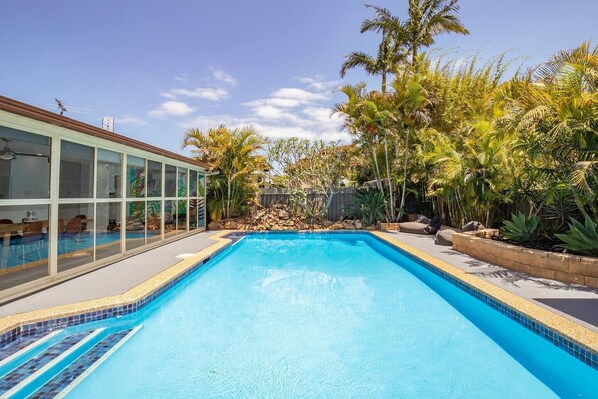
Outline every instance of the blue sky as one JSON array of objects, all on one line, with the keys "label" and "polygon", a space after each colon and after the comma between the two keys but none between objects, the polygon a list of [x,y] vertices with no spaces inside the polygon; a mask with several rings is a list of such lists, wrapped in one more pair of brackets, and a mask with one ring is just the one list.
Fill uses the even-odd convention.
[{"label": "blue sky", "polygon": [[[359,34],[361,20],[372,15],[362,1],[347,0],[161,1],[29,1],[5,0],[0,7],[0,94],[54,111],[53,99],[58,96],[70,109],[67,116],[98,126],[103,115],[113,115],[117,132],[170,150],[179,151],[182,134],[188,127],[208,128],[224,123],[234,127],[252,124],[263,134],[273,138],[295,136],[308,138],[347,139],[346,133],[339,132],[340,120],[329,116],[331,106],[343,98],[333,90],[341,84],[367,80],[374,88],[379,85],[377,78],[369,78],[360,71],[352,71],[341,81],[338,73],[345,55],[354,50],[375,51],[379,39],[373,34]],[[446,35],[438,39],[435,47],[454,49],[455,58],[466,56],[479,49],[487,58],[509,50],[527,66],[537,64],[558,50],[572,48],[591,38],[598,44],[598,0],[521,0],[517,1],[461,0],[461,18],[471,32],[469,36]],[[405,15],[407,0],[372,1],[399,15]]]}]

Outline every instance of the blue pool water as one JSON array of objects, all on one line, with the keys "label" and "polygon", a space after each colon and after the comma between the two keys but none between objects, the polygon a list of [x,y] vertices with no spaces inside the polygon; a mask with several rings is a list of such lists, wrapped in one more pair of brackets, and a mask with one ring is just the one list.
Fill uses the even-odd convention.
[{"label": "blue pool water", "polygon": [[[515,398],[596,397],[598,390],[598,372],[462,291],[389,246],[366,234],[270,234],[247,236],[184,280],[142,311],[118,319],[92,323],[97,326],[109,326],[113,323],[143,324],[143,328],[69,393],[68,398],[188,398],[192,397],[269,398]],[[70,329],[91,328],[85,324]]]}]

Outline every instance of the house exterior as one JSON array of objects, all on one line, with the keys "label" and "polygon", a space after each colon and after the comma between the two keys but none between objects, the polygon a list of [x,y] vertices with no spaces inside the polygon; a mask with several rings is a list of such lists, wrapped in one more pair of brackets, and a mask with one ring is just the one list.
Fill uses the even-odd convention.
[{"label": "house exterior", "polygon": [[0,302],[8,300],[90,271],[152,247],[204,230],[206,225],[205,214],[206,175],[209,165],[157,147],[4,97],[0,97]]}]

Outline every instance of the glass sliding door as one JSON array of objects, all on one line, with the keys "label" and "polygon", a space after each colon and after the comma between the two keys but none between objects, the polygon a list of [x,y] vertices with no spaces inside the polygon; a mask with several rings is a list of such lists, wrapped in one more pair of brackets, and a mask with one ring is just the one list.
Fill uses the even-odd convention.
[{"label": "glass sliding door", "polygon": [[164,197],[177,197],[176,185],[177,181],[176,172],[176,167],[171,165],[165,165],[165,190]]},{"label": "glass sliding door", "polygon": [[146,221],[145,212],[145,201],[132,201],[127,203],[126,213],[127,217],[126,222],[126,251],[145,245],[145,225]]},{"label": "glass sliding door", "polygon": [[96,198],[121,198],[122,194],[122,154],[104,149],[97,149],[97,179]]},{"label": "glass sliding door", "polygon": [[177,203],[177,234],[179,234],[183,233],[187,231],[187,201],[185,200],[179,200]]},{"label": "glass sliding door", "polygon": [[94,258],[94,247],[93,243],[94,237],[94,203],[79,203],[75,204],[60,204],[58,214],[58,273],[93,262]]},{"label": "glass sliding door", "polygon": [[92,198],[94,182],[93,180],[94,172],[94,148],[87,146],[62,140],[61,145],[60,174],[60,186],[59,190],[60,198]]},{"label": "glass sliding door", "polygon": [[49,205],[26,205],[24,206],[0,206],[0,290],[9,288],[45,277],[49,275],[48,262],[49,241],[48,237],[49,227]]},{"label": "glass sliding door", "polygon": [[148,189],[147,191],[148,197],[162,197],[162,163],[154,161],[148,161],[148,174],[147,181]]},{"label": "glass sliding door", "polygon": [[7,199],[48,199],[50,186],[50,156],[51,138],[6,127],[0,125],[0,150],[2,154],[0,158],[0,200]]},{"label": "glass sliding door", "polygon": [[176,225],[177,213],[176,201],[172,200],[166,200],[164,203],[164,234],[165,238],[172,236],[176,234]]},{"label": "glass sliding door", "polygon": [[145,159],[133,156],[127,156],[127,198],[144,198],[146,193],[145,170]]},{"label": "glass sliding door", "polygon": [[162,201],[147,201],[147,216],[146,220],[147,236],[147,244],[162,240],[161,239],[161,235],[162,231],[161,224],[161,211]]},{"label": "glass sliding door", "polygon": [[109,202],[107,203],[96,203],[96,220],[95,224],[96,228],[96,261],[111,256],[121,253],[121,202]]}]

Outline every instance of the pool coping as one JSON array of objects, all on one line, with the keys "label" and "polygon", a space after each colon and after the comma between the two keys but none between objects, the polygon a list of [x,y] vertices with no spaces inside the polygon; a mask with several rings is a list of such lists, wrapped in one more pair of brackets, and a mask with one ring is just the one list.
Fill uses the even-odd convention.
[{"label": "pool coping", "polygon": [[[233,244],[236,238],[249,234],[292,233],[297,231],[255,232],[235,230],[223,230],[209,237],[215,243],[180,261],[142,283],[119,295],[21,313],[0,318],[0,347],[20,336],[26,336],[45,331],[50,331],[88,322],[124,315],[138,311],[207,262],[214,256]],[[383,233],[378,231],[353,230],[348,231],[311,230],[305,233],[355,233],[368,234],[392,246],[450,282],[547,340],[551,342],[585,363],[598,370],[598,333],[538,305],[530,301],[460,269]]]}]

